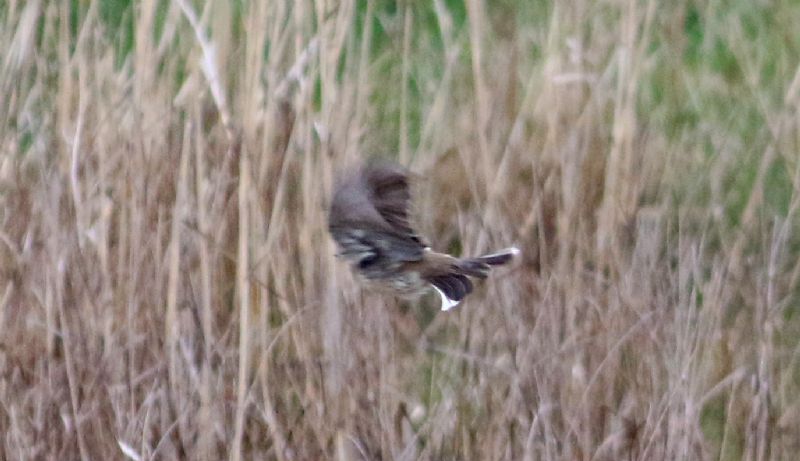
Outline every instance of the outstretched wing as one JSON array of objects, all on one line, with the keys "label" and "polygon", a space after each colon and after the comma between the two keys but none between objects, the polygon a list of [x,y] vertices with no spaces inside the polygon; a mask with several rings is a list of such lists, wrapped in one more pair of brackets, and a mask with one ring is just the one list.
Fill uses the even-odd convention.
[{"label": "outstretched wing", "polygon": [[352,262],[369,278],[383,278],[393,275],[403,263],[422,260],[425,246],[409,224],[408,212],[410,195],[407,172],[401,166],[385,163],[371,163],[338,183],[335,189],[329,215],[329,228],[340,249],[340,255]]},{"label": "outstretched wing", "polygon": [[419,237],[410,225],[409,212],[411,196],[407,169],[395,164],[382,162],[375,162],[366,166],[362,171],[363,179],[370,193],[372,203],[376,210],[391,227],[397,232],[407,236],[412,239],[421,242]]}]

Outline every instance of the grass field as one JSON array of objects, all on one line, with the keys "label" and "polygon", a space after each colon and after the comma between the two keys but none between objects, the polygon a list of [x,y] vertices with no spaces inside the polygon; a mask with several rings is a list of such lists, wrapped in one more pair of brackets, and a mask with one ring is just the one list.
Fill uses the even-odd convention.
[{"label": "grass field", "polygon": [[[793,1],[494,1],[466,0],[402,1],[0,0],[0,459],[382,460],[794,460],[800,446],[800,4]],[[524,255],[513,267],[500,270],[454,311],[439,314],[435,296],[410,303],[362,290],[336,252],[326,228],[326,208],[335,174],[373,155],[395,159],[415,171],[416,225],[438,250],[470,255],[516,244]]]}]

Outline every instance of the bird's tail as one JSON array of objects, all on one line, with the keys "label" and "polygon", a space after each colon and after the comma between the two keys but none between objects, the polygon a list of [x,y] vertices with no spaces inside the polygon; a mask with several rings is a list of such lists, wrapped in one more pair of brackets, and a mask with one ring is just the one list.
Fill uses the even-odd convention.
[{"label": "bird's tail", "polygon": [[457,260],[455,267],[446,273],[428,277],[427,281],[431,283],[441,297],[442,304],[441,309],[445,311],[455,306],[472,291],[473,286],[468,276],[484,279],[488,276],[492,266],[503,265],[508,263],[521,252],[515,246],[494,253],[472,258],[468,258]]},{"label": "bird's tail", "polygon": [[461,259],[458,264],[458,268],[461,273],[478,278],[485,279],[491,270],[491,266],[495,266],[507,264],[516,256],[520,254],[520,250],[515,247],[510,247],[491,254],[484,255],[479,257]]}]

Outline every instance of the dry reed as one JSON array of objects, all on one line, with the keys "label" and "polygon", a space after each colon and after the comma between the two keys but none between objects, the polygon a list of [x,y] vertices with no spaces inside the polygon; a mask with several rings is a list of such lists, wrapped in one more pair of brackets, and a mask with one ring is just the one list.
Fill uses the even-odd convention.
[{"label": "dry reed", "polygon": [[[800,102],[800,44],[794,32],[800,9],[788,1],[769,8],[742,1],[720,9],[683,2],[431,2],[297,2],[155,1],[133,2],[10,0],[0,6],[0,308],[0,459],[375,459],[554,460],[793,459],[800,444],[800,324],[798,318],[800,170],[797,113]],[[437,313],[435,298],[408,303],[362,291],[335,254],[326,230],[325,204],[335,172],[373,154],[397,158],[419,174],[416,190],[417,224],[438,249],[473,254],[513,242],[525,251],[521,263],[484,284],[452,314]]]}]

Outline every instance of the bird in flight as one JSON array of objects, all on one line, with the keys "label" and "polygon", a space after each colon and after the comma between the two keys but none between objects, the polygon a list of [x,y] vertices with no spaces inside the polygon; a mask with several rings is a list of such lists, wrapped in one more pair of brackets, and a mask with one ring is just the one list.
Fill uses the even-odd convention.
[{"label": "bird in flight", "polygon": [[340,256],[351,264],[354,270],[369,286],[406,298],[418,297],[433,288],[441,297],[441,310],[446,311],[458,305],[473,289],[471,278],[485,279],[493,266],[504,265],[521,252],[513,247],[479,257],[457,258],[446,254],[434,252],[412,228],[409,219],[410,192],[408,171],[399,165],[387,162],[372,161],[342,178],[335,187],[329,213],[329,230],[338,246]]}]

